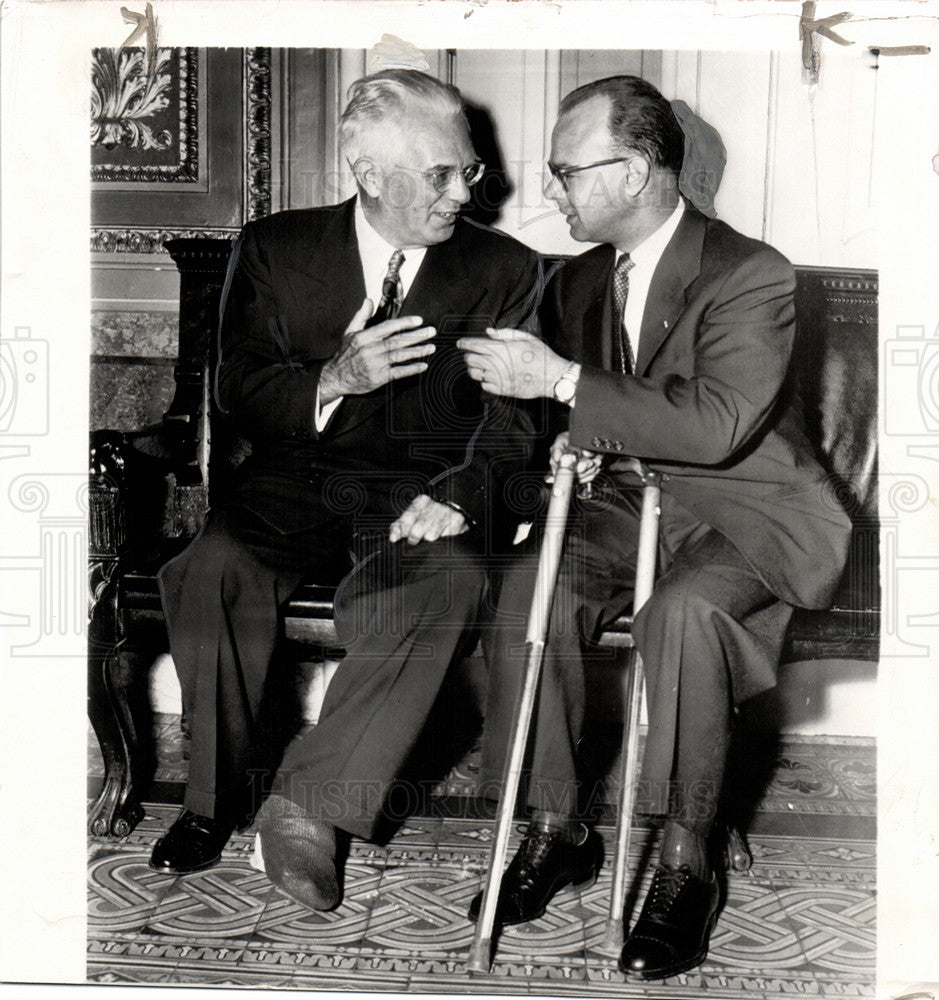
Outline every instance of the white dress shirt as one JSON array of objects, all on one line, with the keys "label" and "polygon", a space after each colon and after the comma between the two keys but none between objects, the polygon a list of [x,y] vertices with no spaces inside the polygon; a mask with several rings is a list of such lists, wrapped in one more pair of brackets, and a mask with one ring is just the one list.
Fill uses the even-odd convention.
[{"label": "white dress shirt", "polygon": [[[398,248],[391,245],[368,223],[358,197],[354,209],[354,219],[359,258],[361,263],[367,296],[373,303],[373,316],[381,300],[382,286],[391,256]],[[399,271],[399,280],[402,291],[402,298],[406,297],[426,253],[427,247],[404,249],[405,258]],[[315,425],[318,434],[323,431],[345,397],[340,397],[321,407],[318,387],[316,400]],[[354,303],[357,312],[360,303]]]},{"label": "white dress shirt", "polygon": [[[634,359],[639,355],[639,342],[645,306],[652,278],[656,268],[667,245],[677,229],[685,208],[684,199],[680,198],[676,208],[663,225],[648,237],[629,254],[634,266],[628,271],[629,285],[624,312],[624,324],[630,341]],[[617,251],[615,264],[619,262],[623,252]]]}]

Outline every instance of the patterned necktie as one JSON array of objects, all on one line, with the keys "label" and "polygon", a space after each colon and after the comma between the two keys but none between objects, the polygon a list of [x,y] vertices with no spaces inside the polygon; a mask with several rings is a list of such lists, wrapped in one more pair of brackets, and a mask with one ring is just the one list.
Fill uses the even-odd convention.
[{"label": "patterned necktie", "polygon": [[632,375],[635,368],[635,360],[630,340],[625,326],[624,313],[629,287],[629,271],[635,265],[628,253],[624,253],[616,265],[613,275],[613,370]]},{"label": "patterned necktie", "polygon": [[387,272],[383,280],[381,298],[374,314],[365,326],[371,327],[381,322],[395,317],[400,309],[402,299],[399,275],[400,269],[405,259],[404,253],[399,250],[395,250],[389,261]]}]

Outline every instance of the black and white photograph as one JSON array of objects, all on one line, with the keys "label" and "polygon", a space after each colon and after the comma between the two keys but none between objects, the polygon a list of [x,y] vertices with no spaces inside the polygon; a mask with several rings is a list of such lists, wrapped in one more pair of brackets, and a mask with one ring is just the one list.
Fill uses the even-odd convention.
[{"label": "black and white photograph", "polygon": [[0,620],[5,675],[3,929],[1,981],[93,986],[660,998],[925,997],[939,995],[935,846],[937,531],[939,144],[937,7],[920,3],[615,3],[610,1],[222,3],[16,4],[3,27],[3,539]]}]

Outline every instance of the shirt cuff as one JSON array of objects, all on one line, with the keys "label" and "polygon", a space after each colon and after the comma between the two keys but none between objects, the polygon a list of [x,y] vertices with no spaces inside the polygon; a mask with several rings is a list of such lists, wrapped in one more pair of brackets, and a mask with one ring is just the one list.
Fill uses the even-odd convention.
[{"label": "shirt cuff", "polygon": [[316,432],[321,434],[326,428],[331,418],[345,397],[341,396],[322,407],[320,396],[320,390],[317,386],[314,421]]},{"label": "shirt cuff", "polygon": [[462,506],[455,502],[449,499],[445,499],[437,498],[437,502],[449,507],[461,515],[464,519],[468,528],[476,528],[476,522]]}]

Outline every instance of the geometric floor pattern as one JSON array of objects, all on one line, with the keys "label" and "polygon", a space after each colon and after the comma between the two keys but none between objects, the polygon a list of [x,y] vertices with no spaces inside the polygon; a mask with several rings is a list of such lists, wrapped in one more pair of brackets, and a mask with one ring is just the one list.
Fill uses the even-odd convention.
[{"label": "geometric floor pattern", "polygon": [[[233,835],[220,865],[192,876],[174,877],[151,872],[146,863],[153,843],[176,814],[189,762],[177,715],[154,718],[158,802],[149,803],[145,820],[124,840],[92,839],[89,844],[89,903],[87,977],[89,982],[389,992],[695,998],[869,997],[874,995],[876,764],[873,740],[791,736],[769,742],[753,759],[762,761],[749,840],[755,863],[747,873],[730,873],[725,902],[704,966],[664,982],[627,982],[616,968],[615,956],[602,952],[610,885],[609,856],[594,887],[559,894],[541,920],[503,930],[490,976],[469,976],[465,966],[474,927],[465,916],[487,861],[493,821],[480,819],[472,806],[478,767],[478,747],[472,747],[435,788],[424,815],[411,818],[384,848],[354,840],[347,863],[344,901],[333,913],[314,913],[289,900],[250,864],[254,832]],[[644,870],[658,831],[647,825],[634,831],[630,871],[642,873],[629,898],[642,901],[649,876]],[[94,736],[89,737],[89,775],[92,787],[104,771]],[[610,852],[612,827],[597,827]]]},{"label": "geometric floor pattern", "polygon": [[[217,868],[182,878],[150,872],[147,861],[153,842],[176,812],[176,806],[148,805],[146,819],[123,841],[96,839],[89,843],[88,982],[394,992],[542,994],[559,996],[728,998],[865,997],[874,995],[875,843],[869,839],[762,833],[749,837],[755,861],[749,873],[730,873],[726,900],[703,967],[663,982],[626,982],[612,957],[601,952],[609,888],[609,859],[593,888],[560,893],[542,919],[503,931],[491,975],[471,977],[464,968],[474,928],[465,915],[487,862],[492,823],[444,816],[411,819],[384,848],[354,840],[346,868],[344,901],[332,913],[314,913],[292,902],[249,864],[253,834],[235,834]],[[638,870],[657,833],[651,828],[635,829],[630,870]],[[647,875],[630,895],[641,900]],[[598,829],[609,846],[613,829],[602,826]]]}]

